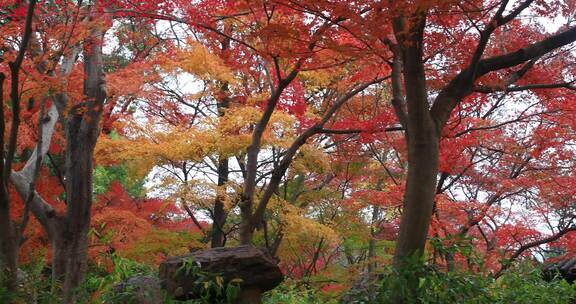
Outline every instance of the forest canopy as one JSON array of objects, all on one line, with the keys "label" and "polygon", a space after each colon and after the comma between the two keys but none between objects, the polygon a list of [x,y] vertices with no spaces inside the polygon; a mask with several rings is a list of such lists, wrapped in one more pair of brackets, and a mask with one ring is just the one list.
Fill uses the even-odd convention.
[{"label": "forest canopy", "polygon": [[[576,298],[576,216],[576,0],[424,0],[402,1],[352,0],[142,0],[2,0],[0,6],[0,303],[144,303],[174,303],[180,297],[192,303],[517,303],[568,303]],[[259,277],[259,267],[227,275],[191,259],[254,247],[280,276],[280,286],[253,288],[248,278]],[[162,273],[171,258],[186,256],[177,272],[190,280],[192,291],[172,293]],[[119,292],[143,277],[156,283]],[[152,288],[157,297],[143,297],[140,289]]]}]

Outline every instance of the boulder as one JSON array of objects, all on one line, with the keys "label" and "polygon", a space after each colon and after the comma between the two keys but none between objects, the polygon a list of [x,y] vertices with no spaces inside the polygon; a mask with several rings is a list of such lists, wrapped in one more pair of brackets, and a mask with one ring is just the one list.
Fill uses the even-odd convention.
[{"label": "boulder", "polygon": [[382,276],[374,274],[369,274],[366,270],[365,272],[360,273],[356,279],[352,284],[351,288],[343,294],[339,302],[339,303],[343,304],[356,303],[375,303],[377,294],[379,290],[381,284]]},{"label": "boulder", "polygon": [[160,281],[158,278],[151,276],[143,276],[138,276],[132,277],[121,283],[117,284],[113,287],[114,296],[117,298],[128,301],[128,298],[132,303],[147,304],[157,304],[164,303],[163,298]]},{"label": "boulder", "polygon": [[196,251],[188,255],[168,258],[160,264],[159,275],[163,286],[169,295],[178,300],[184,300],[200,297],[198,286],[199,274],[194,271],[185,271],[186,267],[190,268],[188,264],[193,263],[203,273],[217,274],[222,278],[224,287],[233,280],[240,282],[240,293],[237,299],[238,303],[260,303],[262,293],[272,289],[281,283],[283,276],[274,258],[266,250],[247,246],[242,246],[226,248],[215,248]]},{"label": "boulder", "polygon": [[570,258],[559,261],[560,262],[546,264],[543,268],[543,276],[546,281],[550,281],[557,276],[559,276],[564,279],[570,283],[574,283],[576,280],[576,257],[574,258]]}]

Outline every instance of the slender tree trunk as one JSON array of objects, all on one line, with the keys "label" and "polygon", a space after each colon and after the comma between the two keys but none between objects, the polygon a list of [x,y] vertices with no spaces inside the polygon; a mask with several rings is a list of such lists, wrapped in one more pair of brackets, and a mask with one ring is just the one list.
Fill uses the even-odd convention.
[{"label": "slender tree trunk", "polygon": [[379,220],[380,216],[380,207],[376,206],[373,206],[372,214],[371,227],[370,238],[368,246],[368,252],[367,256],[368,260],[368,267],[367,267],[369,275],[373,275],[372,274],[377,266],[374,260],[376,253],[376,239],[377,229],[375,226]]},{"label": "slender tree trunk", "polygon": [[[220,247],[224,247],[224,233],[223,228],[226,221],[227,216],[226,212],[224,208],[224,199],[221,194],[217,194],[214,205],[212,234],[211,245],[212,248]],[[229,168],[228,159],[221,156],[221,159],[218,164],[218,186],[221,187],[225,185],[228,180]]]},{"label": "slender tree trunk", "polygon": [[450,272],[454,271],[455,269],[455,253],[453,252],[450,252],[446,253],[445,257],[447,265],[447,271]]},{"label": "slender tree trunk", "polygon": [[[10,132],[7,142],[4,136],[5,131],[4,98],[3,100],[5,75],[0,72],[0,189],[0,279],[3,279],[2,285],[6,287],[8,291],[15,291],[17,287],[18,253],[20,240],[19,227],[14,224],[11,218],[10,211],[9,180],[12,169],[12,164],[16,151],[20,121],[20,91],[19,74],[32,33],[32,27],[34,11],[36,0],[30,0],[27,6],[26,18],[24,30],[17,55],[14,61],[8,62],[11,77],[10,90],[10,98],[12,117]],[[7,143],[7,150],[4,149]]]},{"label": "slender tree trunk", "polygon": [[[211,244],[211,248],[222,247],[225,245],[225,237],[223,228],[227,218],[227,214],[224,208],[224,197],[217,193],[216,198],[214,203],[212,235]],[[218,176],[218,187],[223,187],[228,182],[229,174],[229,162],[227,157],[221,154],[219,157],[217,172]],[[227,83],[221,86],[221,92],[224,97],[221,102],[218,103],[217,108],[220,119],[222,119],[225,114],[225,110],[229,107],[229,99],[226,97],[229,92]],[[226,38],[222,46],[223,50],[227,49],[229,42]]]}]

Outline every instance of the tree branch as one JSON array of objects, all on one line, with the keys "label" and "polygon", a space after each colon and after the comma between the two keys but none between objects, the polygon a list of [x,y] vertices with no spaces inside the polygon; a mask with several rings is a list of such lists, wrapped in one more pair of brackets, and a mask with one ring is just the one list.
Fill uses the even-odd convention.
[{"label": "tree branch", "polygon": [[480,60],[477,65],[477,69],[472,65],[461,71],[438,95],[435,100],[431,110],[432,116],[436,122],[439,132],[448,120],[452,111],[462,99],[473,91],[473,84],[476,79],[490,72],[512,67],[522,63],[542,56],[547,53],[576,41],[576,27],[573,27],[560,33],[556,34],[511,53],[492,57]]}]

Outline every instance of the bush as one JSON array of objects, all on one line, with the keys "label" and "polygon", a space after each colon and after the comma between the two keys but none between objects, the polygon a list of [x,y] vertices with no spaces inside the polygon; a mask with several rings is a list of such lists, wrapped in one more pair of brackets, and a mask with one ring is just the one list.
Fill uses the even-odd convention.
[{"label": "bush", "polygon": [[576,285],[572,285],[563,280],[558,279],[548,283],[542,279],[540,270],[531,265],[521,265],[511,269],[497,280],[490,276],[465,272],[442,272],[430,266],[425,265],[417,266],[409,264],[401,273],[389,267],[385,272],[377,303],[398,303],[400,299],[406,304],[458,303],[467,304],[520,304],[524,303],[541,304],[566,304],[576,300]]},{"label": "bush", "polygon": [[276,288],[264,294],[263,301],[264,304],[280,304],[278,303],[287,304],[334,304],[338,302],[333,299],[327,299],[316,290],[307,288],[299,285],[291,281],[287,281]]}]

